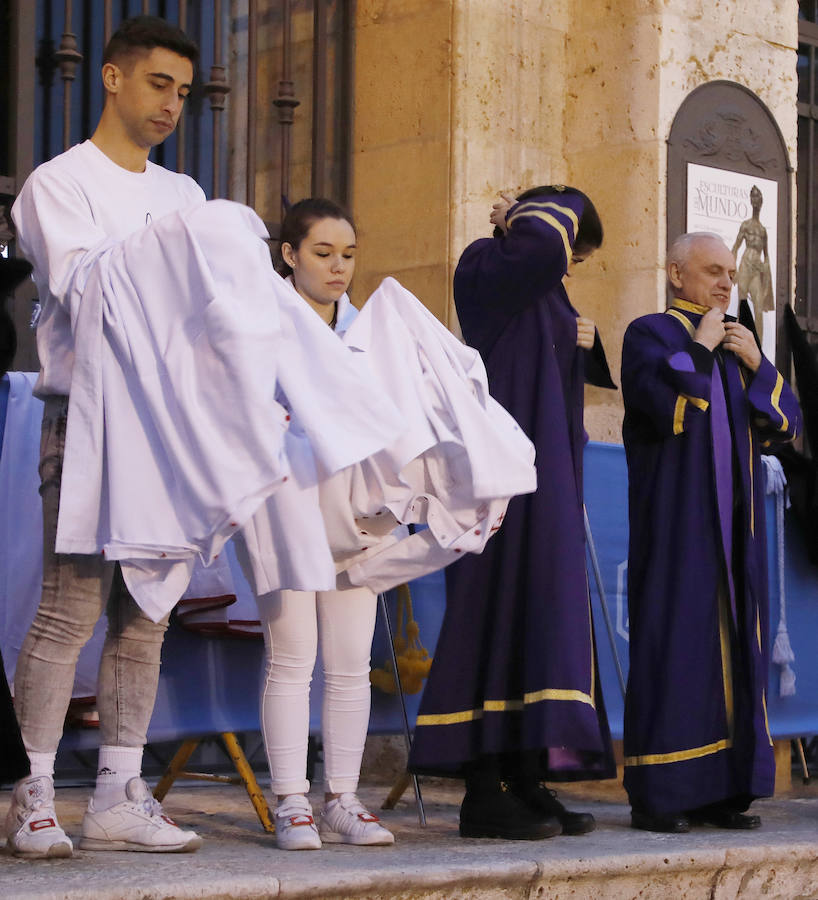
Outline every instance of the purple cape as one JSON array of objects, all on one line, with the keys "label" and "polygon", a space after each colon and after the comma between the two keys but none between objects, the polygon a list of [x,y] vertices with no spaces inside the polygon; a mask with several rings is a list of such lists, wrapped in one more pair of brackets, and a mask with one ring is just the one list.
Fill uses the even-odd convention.
[{"label": "purple cape", "polygon": [[622,375],[625,410],[623,433],[628,465],[630,536],[628,579],[630,663],[624,722],[625,784],[633,807],[654,815],[681,812],[730,799],[740,801],[773,794],[775,768],[766,712],[768,656],[768,600],[763,476],[759,450],[770,441],[790,440],[800,429],[800,410],[789,387],[771,363],[763,358],[757,374],[750,373],[730,351],[713,353],[691,339],[705,309],[678,299],[667,312],[643,317],[631,323],[624,337]]},{"label": "purple cape", "polygon": [[[579,196],[560,194],[521,203],[510,210],[506,237],[478,240],[465,250],[454,276],[455,301],[465,341],[479,350],[487,368],[491,394],[512,414],[537,447],[538,491],[511,500],[502,527],[480,555],[470,555],[446,569],[447,607],[433,663],[420,708],[410,760],[412,771],[458,777],[468,763],[489,755],[538,751],[542,778],[565,779],[613,776],[614,770],[607,720],[600,690],[586,576],[582,508],[583,392],[586,351],[577,350],[576,314],[562,285],[582,208]],[[594,361],[606,384],[612,385],[598,340]]]}]

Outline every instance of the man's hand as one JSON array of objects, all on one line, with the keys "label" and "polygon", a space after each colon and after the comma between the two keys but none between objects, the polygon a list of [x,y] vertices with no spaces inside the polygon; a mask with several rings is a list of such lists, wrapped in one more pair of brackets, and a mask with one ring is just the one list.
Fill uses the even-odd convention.
[{"label": "man's hand", "polygon": [[712,352],[725,338],[724,314],[720,309],[712,308],[703,316],[693,336],[693,340],[701,344]]},{"label": "man's hand", "polygon": [[500,192],[500,199],[494,202],[491,215],[490,220],[493,225],[500,228],[504,233],[507,232],[506,216],[509,209],[517,203],[517,201],[513,194],[505,192]]},{"label": "man's hand", "polygon": [[583,349],[592,349],[595,342],[595,335],[596,327],[593,320],[581,316],[577,318],[577,346]]},{"label": "man's hand", "polygon": [[762,355],[752,333],[749,329],[737,322],[727,322],[724,327],[726,333],[722,345],[723,349],[733,352],[745,366],[752,372],[756,372],[760,366]]}]

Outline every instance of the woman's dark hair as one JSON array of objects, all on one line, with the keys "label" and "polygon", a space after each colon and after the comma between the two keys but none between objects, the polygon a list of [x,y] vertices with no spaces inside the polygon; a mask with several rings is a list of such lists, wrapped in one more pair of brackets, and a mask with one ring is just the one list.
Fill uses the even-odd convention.
[{"label": "woman's dark hair", "polygon": [[122,22],[116,32],[112,35],[105,48],[103,56],[103,64],[117,61],[141,51],[150,51],[158,47],[162,47],[190,60],[195,66],[199,57],[199,47],[180,28],[161,18],[150,16],[136,16]]},{"label": "woman's dark hair", "polygon": [[[343,207],[331,200],[323,198],[307,198],[294,204],[286,214],[281,226],[280,239],[280,244],[289,243],[296,251],[315,222],[327,218],[346,220],[356,232],[355,224],[351,216]],[[275,266],[277,272],[284,277],[292,274],[292,269],[282,258],[280,247]]]},{"label": "woman's dark hair", "polygon": [[5,307],[5,301],[0,297],[0,378],[11,368],[16,353],[17,345],[17,340],[16,331],[13,320]]},{"label": "woman's dark hair", "polygon": [[[583,211],[580,217],[578,228],[574,243],[575,252],[584,253],[598,249],[602,245],[603,239],[603,228],[595,206],[585,193],[573,187],[558,185],[537,186],[525,191],[517,197],[517,201],[521,202],[539,197],[570,194],[580,197],[583,202]],[[495,229],[495,236],[498,236],[499,229]]]}]

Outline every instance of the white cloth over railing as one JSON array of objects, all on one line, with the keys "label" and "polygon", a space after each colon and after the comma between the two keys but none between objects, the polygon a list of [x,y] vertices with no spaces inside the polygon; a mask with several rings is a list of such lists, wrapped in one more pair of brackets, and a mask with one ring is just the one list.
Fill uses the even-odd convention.
[{"label": "white cloth over railing", "polygon": [[796,660],[788,634],[786,616],[784,510],[790,505],[785,474],[778,457],[762,455],[766,479],[766,493],[775,495],[775,512],[776,555],[779,601],[779,620],[772,650],[772,662],[781,667],[779,686],[780,696],[794,696],[796,676],[791,664]]}]

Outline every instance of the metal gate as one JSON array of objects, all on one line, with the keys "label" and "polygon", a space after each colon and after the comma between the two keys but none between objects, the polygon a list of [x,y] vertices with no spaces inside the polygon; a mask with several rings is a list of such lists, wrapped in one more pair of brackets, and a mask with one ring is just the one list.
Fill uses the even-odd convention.
[{"label": "metal gate", "polygon": [[814,0],[799,2],[799,39],[797,68],[798,76],[798,155],[797,188],[796,293],[795,311],[801,327],[805,329],[812,345],[818,347],[818,246],[818,165],[818,78],[818,4]]},{"label": "metal gate", "polygon": [[[123,19],[138,14],[157,15],[179,24],[200,45],[201,57],[190,98],[176,132],[152,152],[153,161],[196,178],[210,198],[226,197],[250,204],[261,214],[275,238],[285,203],[310,195],[325,195],[345,204],[349,197],[353,0],[68,0],[0,0],[0,115],[5,128],[0,140],[0,251],[15,253],[7,210],[33,167],[92,135],[104,103],[100,74],[102,51],[109,36]],[[16,369],[38,369],[32,332],[28,329],[33,288],[20,288],[11,305],[20,340]]]}]

